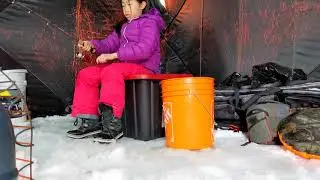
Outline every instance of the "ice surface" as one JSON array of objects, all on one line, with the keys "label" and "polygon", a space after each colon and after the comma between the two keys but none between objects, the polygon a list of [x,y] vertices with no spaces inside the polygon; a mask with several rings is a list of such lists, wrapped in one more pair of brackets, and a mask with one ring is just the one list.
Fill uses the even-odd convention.
[{"label": "ice surface", "polygon": [[65,132],[73,127],[73,122],[69,116],[63,117],[53,116],[55,117],[40,118],[34,119],[34,157],[35,163],[33,169],[35,179],[44,180],[154,180],[216,180],[220,179],[227,180],[238,179],[258,180],[291,180],[295,179],[312,180],[318,180],[320,176],[320,161],[312,160],[305,160],[295,156],[289,152],[284,151],[280,146],[260,145],[252,143],[246,146],[240,146],[248,140],[240,133],[236,133],[229,131],[217,131],[215,137],[215,148],[192,152],[190,151],[168,149],[164,145],[164,139],[160,139],[148,142],[143,142],[125,138],[114,144],[106,145],[95,143],[90,139],[75,140],[67,138]]}]

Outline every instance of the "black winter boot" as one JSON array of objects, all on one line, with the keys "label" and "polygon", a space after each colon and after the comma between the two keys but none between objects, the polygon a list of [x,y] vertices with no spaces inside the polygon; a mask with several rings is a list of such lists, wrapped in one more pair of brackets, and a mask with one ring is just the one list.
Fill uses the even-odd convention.
[{"label": "black winter boot", "polygon": [[101,116],[102,128],[102,132],[97,135],[96,138],[99,138],[107,140],[115,140],[119,139],[123,136],[122,125],[121,120],[114,116],[113,113],[112,107],[102,104],[99,105],[99,109]]},{"label": "black winter boot", "polygon": [[77,118],[74,123],[75,127],[76,126],[78,125],[78,121],[81,121],[81,124],[79,128],[75,130],[71,130],[67,132],[67,136],[71,138],[78,139],[80,139],[97,134],[102,132],[102,127],[101,122],[97,119],[83,118],[77,117]]}]

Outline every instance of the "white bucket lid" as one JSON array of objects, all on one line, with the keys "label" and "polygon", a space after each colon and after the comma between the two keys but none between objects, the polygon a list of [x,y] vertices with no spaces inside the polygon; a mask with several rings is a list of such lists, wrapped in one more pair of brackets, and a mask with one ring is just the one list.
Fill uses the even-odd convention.
[{"label": "white bucket lid", "polygon": [[26,80],[26,75],[28,71],[25,69],[13,69],[11,70],[4,70],[1,72],[0,73],[0,82],[3,82],[11,80],[18,82],[20,82]]},{"label": "white bucket lid", "polygon": [[25,69],[12,69],[8,70],[3,70],[4,73],[27,73],[29,72]]}]

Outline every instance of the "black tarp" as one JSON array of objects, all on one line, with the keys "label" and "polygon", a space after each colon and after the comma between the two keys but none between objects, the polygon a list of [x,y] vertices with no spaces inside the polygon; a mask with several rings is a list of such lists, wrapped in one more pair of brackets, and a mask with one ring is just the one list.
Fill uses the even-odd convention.
[{"label": "black tarp", "polygon": [[[7,7],[0,12],[0,48],[3,50],[15,61],[22,67],[26,68],[31,76],[37,78],[37,88],[27,87],[28,94],[33,94],[32,99],[37,99],[38,103],[31,105],[36,107],[30,109],[38,109],[49,104],[44,104],[43,100],[49,97],[48,90],[61,100],[54,100],[55,104],[67,104],[72,96],[73,82],[73,74],[71,65],[73,54],[73,43],[74,21],[73,11],[76,4],[72,1],[55,0],[45,1],[18,1],[11,1]],[[61,108],[48,110],[49,111],[61,112]],[[56,27],[63,27],[62,31]],[[35,84],[28,83],[32,86]]]},{"label": "black tarp", "polygon": [[[0,40],[1,48],[5,50],[12,58],[32,73],[59,97],[63,100],[67,100],[72,94],[72,72],[70,67],[70,63],[73,56],[73,36],[69,36],[65,33],[73,34],[73,13],[74,3],[71,1],[52,0],[50,1],[12,1],[12,3],[0,13]],[[67,32],[61,31],[55,27],[55,24],[64,28]]]},{"label": "black tarp", "polygon": [[[167,31],[165,37],[167,41],[162,43],[164,48],[163,58],[166,63],[165,69],[169,72],[191,72],[196,75],[211,76],[216,78],[217,83],[235,71],[246,74],[250,74],[253,65],[272,61],[293,68],[302,68],[307,74],[319,63],[320,51],[320,0],[301,0],[297,1],[285,0],[275,0],[271,1],[259,0],[236,0],[232,1],[218,0],[204,0],[203,7],[200,0],[167,0],[167,11],[172,18],[178,13],[177,17]],[[74,63],[74,44],[79,37],[83,39],[102,38],[111,31],[113,23],[121,17],[121,10],[120,1],[108,0],[50,0],[46,1],[34,0],[9,0],[0,0],[0,32],[0,48],[6,52],[12,60],[18,63],[27,69],[48,89],[65,104],[70,104],[72,98],[75,68]],[[155,5],[158,0],[151,0],[151,5]],[[166,16],[167,24],[171,20]],[[203,38],[199,35],[202,29]]]}]

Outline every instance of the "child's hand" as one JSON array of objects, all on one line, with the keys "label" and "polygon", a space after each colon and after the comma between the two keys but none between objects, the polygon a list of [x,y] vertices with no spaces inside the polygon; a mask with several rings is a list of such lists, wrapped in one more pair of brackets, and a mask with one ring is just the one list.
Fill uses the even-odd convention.
[{"label": "child's hand", "polygon": [[80,49],[84,51],[91,51],[89,50],[94,49],[94,45],[89,41],[84,41],[80,40],[78,43],[79,50]]},{"label": "child's hand", "polygon": [[114,60],[118,58],[117,55],[117,53],[112,53],[114,54],[101,54],[96,60],[97,64],[106,63],[106,62]]}]

